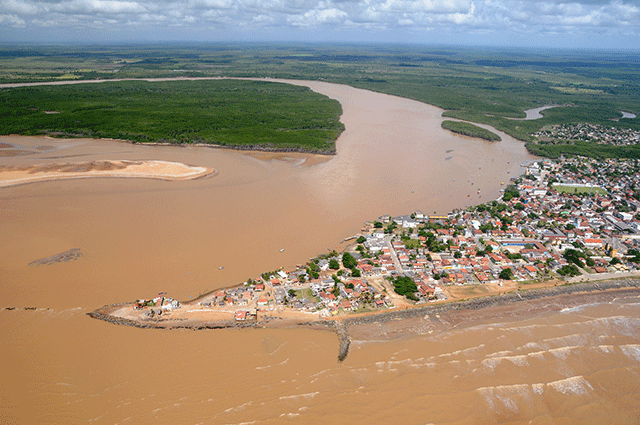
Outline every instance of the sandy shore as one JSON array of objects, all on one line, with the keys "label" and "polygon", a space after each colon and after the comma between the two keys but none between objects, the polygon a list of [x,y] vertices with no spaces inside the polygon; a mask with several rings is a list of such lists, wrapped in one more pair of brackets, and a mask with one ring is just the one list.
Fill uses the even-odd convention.
[{"label": "sandy shore", "polygon": [[31,165],[20,165],[0,166],[0,187],[6,187],[37,182],[68,179],[116,177],[121,178],[147,178],[173,181],[197,179],[205,176],[217,174],[217,170],[206,167],[195,167],[180,163],[163,161],[141,161],[111,160],[109,161],[96,161],[76,163]]}]

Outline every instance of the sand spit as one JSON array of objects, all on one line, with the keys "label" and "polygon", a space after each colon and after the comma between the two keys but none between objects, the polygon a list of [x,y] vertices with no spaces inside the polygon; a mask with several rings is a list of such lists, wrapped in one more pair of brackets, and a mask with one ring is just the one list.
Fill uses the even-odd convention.
[{"label": "sand spit", "polygon": [[640,297],[640,279],[629,278],[603,282],[574,284],[521,291],[469,300],[390,311],[375,314],[343,316],[336,319],[324,319],[315,314],[289,310],[262,312],[250,319],[241,321],[234,320],[234,311],[191,310],[194,302],[183,304],[181,308],[154,318],[148,318],[148,310],[135,310],[132,302],[105,306],[87,314],[91,317],[115,324],[142,328],[165,329],[189,329],[194,330],[236,328],[289,328],[301,326],[335,331],[339,341],[338,361],[343,361],[347,356],[352,339],[360,341],[372,341],[389,340],[437,331],[446,331],[458,327],[516,317],[530,316],[587,304],[609,302],[622,297]]},{"label": "sand spit", "polygon": [[0,187],[6,187],[37,182],[68,179],[116,177],[123,178],[147,178],[174,181],[195,179],[217,174],[217,170],[205,167],[195,167],[180,163],[163,161],[142,161],[110,160],[108,161],[96,161],[76,163],[29,165],[0,166]]}]

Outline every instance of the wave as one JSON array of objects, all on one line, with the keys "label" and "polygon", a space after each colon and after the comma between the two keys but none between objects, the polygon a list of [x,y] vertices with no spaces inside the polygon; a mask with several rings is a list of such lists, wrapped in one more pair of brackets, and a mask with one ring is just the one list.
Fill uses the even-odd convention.
[{"label": "wave", "polygon": [[594,389],[592,386],[582,375],[578,375],[564,379],[545,383],[523,384],[517,384],[498,386],[490,386],[477,388],[476,390],[485,400],[489,407],[495,410],[502,410],[506,409],[516,413],[519,411],[519,399],[527,404],[531,403],[534,397],[544,396],[544,392],[550,388],[566,395],[585,395]]},{"label": "wave", "polygon": [[505,408],[515,413],[519,412],[518,404],[514,396],[520,396],[527,400],[531,399],[531,389],[529,384],[515,384],[513,385],[482,387],[475,390],[482,395],[489,406],[494,410],[501,410]]},{"label": "wave", "polygon": [[583,395],[588,393],[588,390],[593,390],[593,387],[591,385],[583,376],[580,375],[556,381],[546,384],[559,392],[561,392],[566,395],[572,394],[579,395]]},{"label": "wave", "polygon": [[630,344],[628,345],[622,345],[619,347],[625,356],[640,362],[640,345],[638,344]]},{"label": "wave", "polygon": [[283,396],[279,397],[279,400],[297,400],[301,398],[308,399],[313,399],[317,394],[318,396],[319,392],[312,392],[310,393],[298,394],[287,396]]}]

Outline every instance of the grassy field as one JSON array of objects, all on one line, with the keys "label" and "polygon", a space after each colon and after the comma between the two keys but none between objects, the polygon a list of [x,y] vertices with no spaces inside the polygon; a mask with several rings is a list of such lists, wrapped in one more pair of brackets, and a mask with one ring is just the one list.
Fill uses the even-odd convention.
[{"label": "grassy field", "polygon": [[309,288],[305,288],[307,289],[295,290],[296,296],[297,299],[301,299],[306,298],[312,301],[313,302],[319,302],[319,299],[313,295],[313,291]]},{"label": "grassy field", "polygon": [[[320,80],[344,84],[413,99],[446,109],[445,116],[471,122],[488,124],[525,142],[533,142],[532,134],[546,125],[588,122],[610,126],[640,129],[640,119],[620,119],[620,110],[640,114],[640,63],[633,52],[606,52],[429,47],[416,45],[280,44],[253,43],[235,44],[210,44],[127,46],[74,46],[42,47],[8,46],[0,47],[0,82],[35,81],[70,79],[165,77],[208,77],[212,76],[267,77]],[[571,147],[553,147],[529,144],[533,153],[547,156],[575,153],[590,155],[590,150]],[[550,104],[569,105],[543,111],[543,119],[524,121],[509,118],[525,118],[524,110]],[[634,149],[595,151],[595,155],[637,157]]]},{"label": "grassy field", "polygon": [[454,121],[446,120],[441,123],[442,128],[446,129],[455,133],[471,137],[479,138],[484,140],[491,141],[501,141],[501,138],[493,132],[469,123]]},{"label": "grassy field", "polygon": [[335,140],[345,127],[339,121],[342,110],[338,102],[311,91],[307,88],[277,83],[246,81],[214,80],[216,81],[142,82],[136,81],[64,86],[42,86],[0,90],[0,134],[44,134],[77,137],[101,137],[123,139],[138,142],[209,143],[230,146],[274,147],[280,149],[300,149],[308,151],[330,153],[335,151]]},{"label": "grassy field", "polygon": [[599,194],[603,195],[607,193],[605,189],[598,187],[593,187],[581,186],[577,187],[573,186],[567,186],[560,184],[555,183],[552,188],[561,193],[566,193],[570,194],[579,193],[586,193]]}]

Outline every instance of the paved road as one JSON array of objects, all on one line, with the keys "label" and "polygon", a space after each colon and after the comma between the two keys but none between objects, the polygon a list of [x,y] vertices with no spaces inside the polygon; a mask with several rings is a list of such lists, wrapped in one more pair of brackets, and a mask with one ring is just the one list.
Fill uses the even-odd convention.
[{"label": "paved road", "polygon": [[391,257],[398,272],[401,273],[403,272],[403,268],[399,261],[394,249],[391,243],[392,236],[389,236],[385,237],[385,242],[389,248],[391,252]]}]

